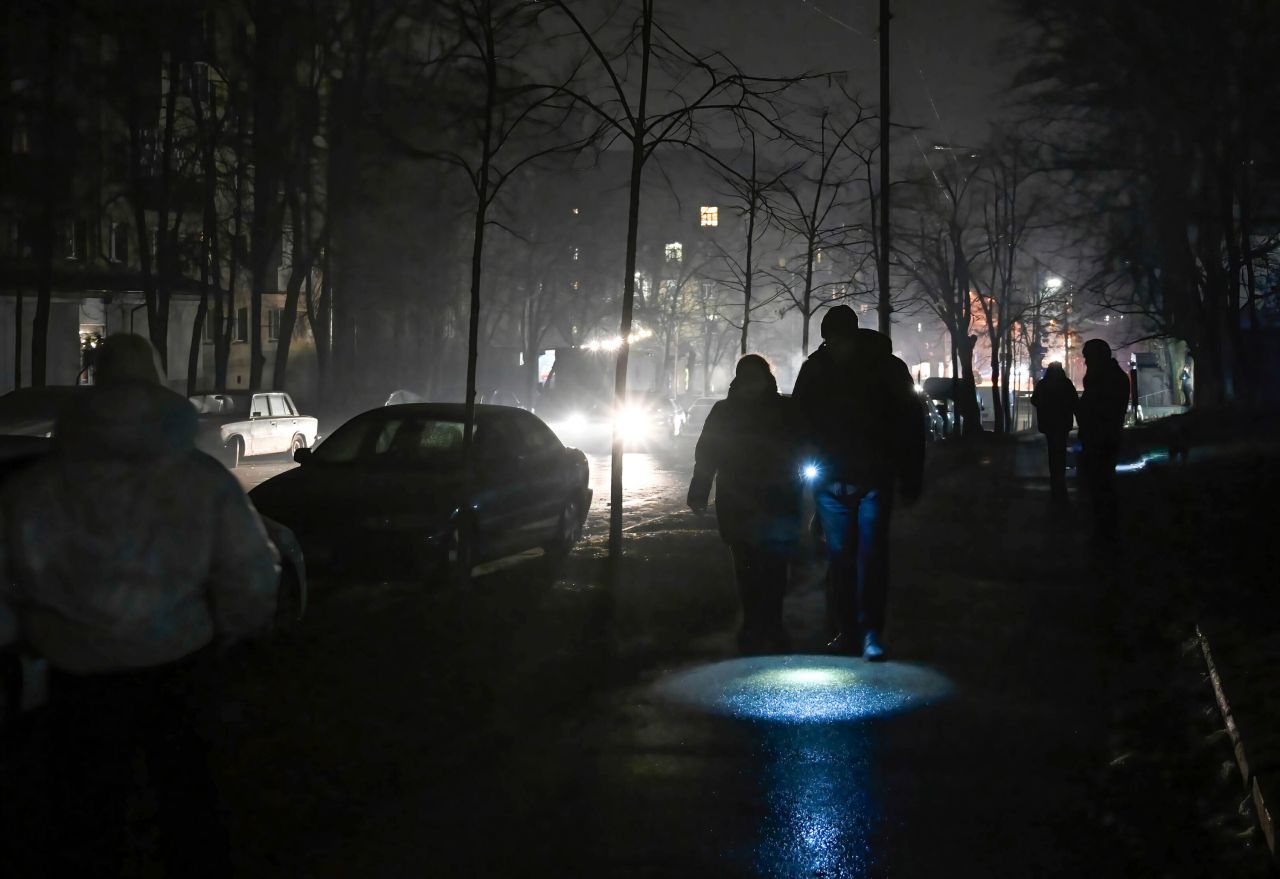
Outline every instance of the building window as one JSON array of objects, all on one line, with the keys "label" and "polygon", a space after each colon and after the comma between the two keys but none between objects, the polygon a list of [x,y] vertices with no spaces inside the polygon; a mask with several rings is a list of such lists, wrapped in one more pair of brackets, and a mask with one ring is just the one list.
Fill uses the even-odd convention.
[{"label": "building window", "polygon": [[205,316],[203,327],[203,342],[206,344],[213,344],[216,340],[217,329],[215,317],[213,312],[209,311]]},{"label": "building window", "polygon": [[128,260],[128,233],[126,224],[113,221],[109,225],[108,246],[108,261],[122,263]]},{"label": "building window", "polygon": [[822,249],[817,249],[815,253],[815,261],[817,265],[822,265],[824,258],[824,254]]},{"label": "building window", "polygon": [[85,257],[86,241],[85,223],[80,220],[68,220],[65,227],[65,240],[64,247],[65,258],[71,260],[77,260]]},{"label": "building window", "polygon": [[667,262],[680,263],[683,258],[683,245],[679,242],[673,242],[665,245],[665,257]]},{"label": "building window", "polygon": [[574,216],[580,215],[580,209],[576,207],[574,207],[573,209],[572,207],[572,212]]},{"label": "building window", "polygon": [[574,280],[571,284],[572,290],[576,291],[580,290],[581,284],[580,280]]},{"label": "building window", "polygon": [[718,226],[718,206],[700,206],[700,224],[704,227],[714,227]]},{"label": "building window", "polygon": [[234,337],[234,341],[241,343],[248,342],[249,334],[249,309],[246,307],[240,307],[236,313],[236,321]]},{"label": "building window", "polygon": [[267,312],[268,341],[278,341],[280,337],[281,317],[282,309],[278,308],[269,308]]}]

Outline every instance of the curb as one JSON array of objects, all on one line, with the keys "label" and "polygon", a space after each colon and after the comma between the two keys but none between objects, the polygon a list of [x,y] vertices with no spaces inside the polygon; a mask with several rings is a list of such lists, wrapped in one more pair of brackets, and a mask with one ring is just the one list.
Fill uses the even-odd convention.
[{"label": "curb", "polygon": [[1273,861],[1277,860],[1277,844],[1275,824],[1265,798],[1263,789],[1256,774],[1252,772],[1241,736],[1233,715],[1207,639],[1197,623],[1195,630],[1214,691],[1217,704],[1233,747],[1235,758],[1245,789],[1252,796],[1256,818]]}]

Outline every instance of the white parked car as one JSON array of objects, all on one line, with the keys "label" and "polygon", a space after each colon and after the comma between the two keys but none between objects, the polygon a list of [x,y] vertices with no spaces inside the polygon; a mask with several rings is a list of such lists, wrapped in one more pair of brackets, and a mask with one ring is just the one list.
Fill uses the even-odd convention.
[{"label": "white parked car", "polygon": [[189,398],[199,414],[200,426],[199,444],[208,451],[222,455],[228,466],[235,467],[244,457],[274,454],[293,454],[297,449],[313,447],[317,438],[318,423],[315,417],[301,415],[288,394],[283,392],[230,391],[199,393]]}]

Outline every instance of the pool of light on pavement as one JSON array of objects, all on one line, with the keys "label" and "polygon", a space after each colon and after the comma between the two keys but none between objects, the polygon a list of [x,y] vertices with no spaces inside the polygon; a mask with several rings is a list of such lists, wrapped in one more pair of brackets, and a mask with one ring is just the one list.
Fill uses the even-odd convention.
[{"label": "pool of light on pavement", "polygon": [[948,678],[924,666],[895,662],[871,664],[856,658],[801,655],[789,655],[733,659],[677,672],[662,679],[655,685],[660,696],[686,706],[742,719],[790,723],[813,723],[854,721],[892,714],[935,702],[946,697],[953,690]]}]

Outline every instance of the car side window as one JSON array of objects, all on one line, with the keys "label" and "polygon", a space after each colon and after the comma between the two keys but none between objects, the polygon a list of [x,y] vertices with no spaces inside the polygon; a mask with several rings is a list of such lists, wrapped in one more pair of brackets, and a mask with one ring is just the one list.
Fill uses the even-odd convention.
[{"label": "car side window", "polygon": [[269,414],[274,417],[279,417],[287,414],[284,407],[282,399],[279,394],[268,394],[267,399],[269,410]]},{"label": "car side window", "polygon": [[267,395],[253,395],[251,402],[251,408],[250,413],[251,417],[262,417],[268,415]]},{"label": "car side window", "polygon": [[280,394],[281,400],[284,406],[285,413],[290,416],[297,417],[299,414],[290,397],[284,394]]},{"label": "car side window", "polygon": [[477,426],[475,437],[476,446],[480,457],[487,459],[512,458],[525,453],[525,442],[519,431],[506,418],[492,418]]},{"label": "car side window", "polygon": [[525,418],[519,418],[517,422],[524,441],[527,454],[546,454],[559,449],[563,449],[563,445],[553,432],[541,421],[537,417],[530,416]]}]

